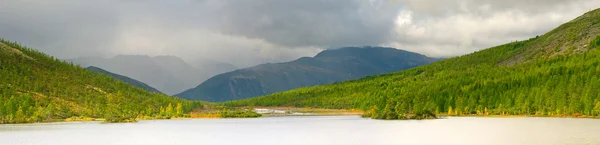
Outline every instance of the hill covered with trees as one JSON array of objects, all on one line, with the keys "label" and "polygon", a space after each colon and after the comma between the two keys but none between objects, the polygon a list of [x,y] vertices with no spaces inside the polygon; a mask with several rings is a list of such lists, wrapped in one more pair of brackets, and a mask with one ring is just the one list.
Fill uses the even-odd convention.
[{"label": "hill covered with trees", "polygon": [[156,93],[152,93],[117,80],[105,75],[99,74],[49,56],[33,49],[22,46],[16,43],[0,39],[0,123],[16,123],[39,122],[70,118],[104,118],[108,121],[121,121],[144,117],[153,118],[169,118],[173,116],[184,116],[195,108],[203,107],[201,103],[179,99]]},{"label": "hill covered with trees", "polygon": [[470,54],[399,72],[328,85],[303,88],[251,99],[222,103],[229,106],[286,106],[328,108],[362,109],[368,111],[364,116],[381,119],[401,119],[416,118],[420,115],[429,114],[458,115],[525,115],[548,116],[600,116],[600,49],[600,8],[589,12],[541,36],[522,41],[513,42],[483,50]]},{"label": "hill covered with trees", "polygon": [[420,54],[392,48],[365,46],[367,47],[347,47],[322,51],[314,57],[305,57],[289,62],[264,64],[249,68],[242,69],[218,75],[211,78],[196,87],[176,95],[182,98],[194,100],[200,100],[218,102],[250,98],[303,87],[346,81],[372,75],[384,74],[428,64],[437,61],[438,59],[428,57]]}]

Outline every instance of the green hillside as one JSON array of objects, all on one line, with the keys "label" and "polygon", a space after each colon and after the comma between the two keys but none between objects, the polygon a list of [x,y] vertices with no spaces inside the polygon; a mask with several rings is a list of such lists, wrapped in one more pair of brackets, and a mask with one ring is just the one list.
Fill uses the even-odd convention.
[{"label": "green hillside", "polygon": [[396,119],[419,118],[418,115],[434,113],[448,115],[527,115],[550,116],[600,116],[600,50],[596,50],[600,47],[600,9],[587,13],[543,35],[523,41],[514,42],[494,47],[470,54],[449,59],[428,65],[390,74],[365,78],[358,80],[335,84],[298,89],[257,98],[223,103],[229,106],[286,106],[328,108],[363,109],[368,111],[365,116],[381,119]]},{"label": "green hillside", "polygon": [[101,74],[95,73],[57,59],[32,49],[20,45],[16,43],[0,39],[0,123],[15,123],[40,122],[71,118],[105,118],[109,121],[119,121],[142,117],[161,118],[168,118],[172,116],[181,116],[202,105],[198,102],[187,101],[160,94],[151,93]]}]

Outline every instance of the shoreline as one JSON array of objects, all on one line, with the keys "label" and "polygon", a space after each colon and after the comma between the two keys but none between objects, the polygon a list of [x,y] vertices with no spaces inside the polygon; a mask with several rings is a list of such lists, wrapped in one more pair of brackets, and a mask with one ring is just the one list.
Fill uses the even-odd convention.
[{"label": "shoreline", "polygon": [[[241,108],[268,109],[284,111],[286,113],[263,113],[261,117],[274,117],[313,116],[360,116],[365,112],[358,110],[332,109],[314,108],[282,107],[239,107]],[[61,123],[68,123],[72,122],[74,123],[97,122],[109,124],[117,123],[135,123],[138,121],[168,120],[181,120],[204,119],[231,119],[233,118],[222,117],[214,115],[210,115],[206,116],[182,117],[176,117],[168,119],[154,118],[139,118],[134,122],[102,122],[107,119],[101,118],[75,118],[59,119],[55,119],[48,121],[41,122],[21,123],[5,123],[0,125],[15,125],[38,124]],[[438,119],[442,119],[450,117],[464,117],[487,118],[554,118],[577,119],[600,119],[600,116],[558,116],[536,115],[479,115],[475,114],[471,115],[456,115],[438,114]],[[245,117],[248,118],[257,118],[255,117]]]},{"label": "shoreline", "polygon": [[253,106],[247,106],[245,107],[238,107],[241,109],[252,109],[256,112],[263,115],[264,116],[352,116],[357,115],[359,116],[365,113],[363,112],[365,111],[353,109],[349,110],[345,109],[334,109],[314,108],[310,108],[306,107],[302,108],[296,107],[275,107]]},{"label": "shoreline", "polygon": [[441,114],[443,115],[437,115],[440,117],[471,117],[490,118],[564,118],[583,119],[600,119],[600,116],[557,116],[539,115],[445,115]]},{"label": "shoreline", "polygon": [[[544,118],[567,119],[600,119],[600,117],[563,117],[541,116],[518,116],[514,115],[508,116],[485,116],[472,115],[468,116],[440,116],[436,119],[445,119],[449,117],[456,118],[463,118],[461,117],[470,118],[468,117],[477,118],[504,118],[508,119],[513,118]],[[23,125],[49,124],[53,124],[76,123],[91,123],[96,122],[102,124],[119,124],[138,123],[136,122],[123,122],[111,123],[103,122],[103,119],[98,119],[94,120],[87,120],[67,121],[63,121],[59,120],[43,122],[24,123],[20,123],[0,124],[0,126]],[[262,117],[258,117],[258,118],[281,117],[307,117],[330,116],[355,116],[360,117],[360,115],[346,114],[318,114],[314,115],[265,115]],[[211,118],[208,117],[204,118],[184,118],[162,119],[142,119],[136,121],[158,121],[179,120],[184,120],[207,119],[249,119],[247,118]],[[423,119],[426,120],[437,120],[435,119]],[[389,121],[395,121],[393,120],[386,120]],[[370,117],[365,119],[371,119]],[[380,119],[374,119],[377,120],[382,120]],[[397,121],[402,121],[400,120],[394,120]]]}]

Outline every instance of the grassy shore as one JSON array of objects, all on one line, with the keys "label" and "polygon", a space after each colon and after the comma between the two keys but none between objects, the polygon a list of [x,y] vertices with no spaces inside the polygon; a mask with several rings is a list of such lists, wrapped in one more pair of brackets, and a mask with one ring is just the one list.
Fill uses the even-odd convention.
[{"label": "grassy shore", "polygon": [[138,116],[132,115],[135,117],[119,116],[114,116],[110,118],[97,118],[82,116],[74,116],[67,118],[56,118],[48,120],[39,121],[35,120],[26,120],[19,122],[0,122],[0,124],[17,124],[38,123],[61,122],[83,122],[100,121],[104,123],[130,123],[137,122],[140,120],[155,120],[178,119],[205,118],[253,118],[262,117],[262,115],[257,113],[250,109],[242,109],[232,108],[218,107],[212,106],[207,108],[200,108],[193,111],[189,113],[181,114],[166,114],[158,116]]},{"label": "grassy shore", "polygon": [[[188,114],[180,116],[164,117],[156,117],[142,116],[135,118],[118,118],[114,119],[84,117],[80,116],[76,116],[64,119],[54,119],[50,121],[40,122],[32,122],[35,123],[64,122],[82,122],[101,121],[105,123],[131,123],[143,120],[155,120],[178,119],[186,119],[203,118],[207,119],[226,118],[253,118],[262,117],[285,116],[359,116],[364,115],[365,111],[353,109],[348,110],[346,109],[334,109],[314,108],[304,107],[306,108],[290,107],[275,107],[253,106],[245,106],[247,107],[229,108],[227,109],[221,108],[198,109]],[[579,118],[600,119],[600,116],[569,115],[525,115],[503,114],[462,114],[458,115],[454,114],[439,113],[435,114],[437,118],[454,117],[473,117],[496,118],[516,118],[537,117],[560,118]],[[272,113],[260,114],[253,111],[255,109],[263,109],[276,110],[285,113]],[[24,124],[22,123],[10,123],[13,124]]]}]

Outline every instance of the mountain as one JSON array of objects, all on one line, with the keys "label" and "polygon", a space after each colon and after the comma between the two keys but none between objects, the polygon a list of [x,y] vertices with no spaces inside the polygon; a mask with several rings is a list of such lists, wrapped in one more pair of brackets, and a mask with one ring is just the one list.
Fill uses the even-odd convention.
[{"label": "mountain", "polygon": [[169,94],[179,93],[187,89],[191,88],[210,77],[209,74],[194,67],[189,64],[182,59],[178,57],[172,56],[156,56],[152,58],[157,65],[162,68],[170,74],[177,80],[182,83],[183,86],[180,87],[175,91],[170,92]]},{"label": "mountain", "polygon": [[[173,56],[158,56],[152,57],[144,55],[118,55],[111,58],[86,57],[82,57],[74,59],[65,60],[85,67],[94,66],[99,68],[138,80],[156,88],[160,91],[170,95],[176,94],[193,87],[214,75],[220,70],[214,70],[214,68],[197,68],[189,64],[180,58]],[[220,64],[215,64],[213,65],[217,66]],[[227,64],[222,63],[227,67]],[[209,65],[207,62],[205,65]]]},{"label": "mountain", "polygon": [[162,94],[161,92],[154,88],[144,83],[128,77],[112,73],[97,67],[91,66],[88,67],[84,69],[102,74],[113,77],[114,78],[121,81],[132,85],[143,89],[147,91],[157,93]]},{"label": "mountain", "polygon": [[600,49],[600,9],[589,12],[541,36],[522,41],[513,42],[483,50],[470,54],[441,61],[427,65],[403,71],[346,82],[298,89],[250,99],[224,103],[229,106],[292,106],[303,107],[361,109],[368,112],[364,116],[381,119],[395,119],[428,118],[423,114],[466,115],[516,115],[539,116],[600,116]]},{"label": "mountain", "polygon": [[109,121],[120,121],[140,117],[180,116],[202,106],[199,102],[183,100],[157,93],[153,93],[101,74],[90,71],[47,55],[30,48],[25,47],[13,42],[0,39],[0,123],[10,123],[43,122],[69,118],[105,118]]},{"label": "mountain", "polygon": [[82,67],[95,66],[111,72],[126,76],[145,83],[156,88],[160,91],[167,94],[172,94],[184,89],[187,85],[174,77],[174,75],[154,61],[153,57],[142,55],[118,55],[108,59],[103,58],[89,57],[83,57],[75,59],[67,60],[66,61],[81,65]]},{"label": "mountain", "polygon": [[212,77],[196,87],[176,95],[182,98],[196,100],[201,100],[217,102],[249,98],[297,88],[322,84],[327,84],[369,76],[397,71],[431,63],[438,60],[419,54],[392,48],[376,47],[346,47],[344,48],[326,50],[313,57],[305,57],[289,62],[264,64],[249,68],[237,70]]},{"label": "mountain", "polygon": [[[205,77],[205,80],[213,76],[223,73],[232,71],[237,69],[239,68],[231,64],[212,60],[208,59],[201,59],[190,62],[192,66],[203,71],[208,77]],[[198,83],[197,82],[194,86],[198,85]]]}]

